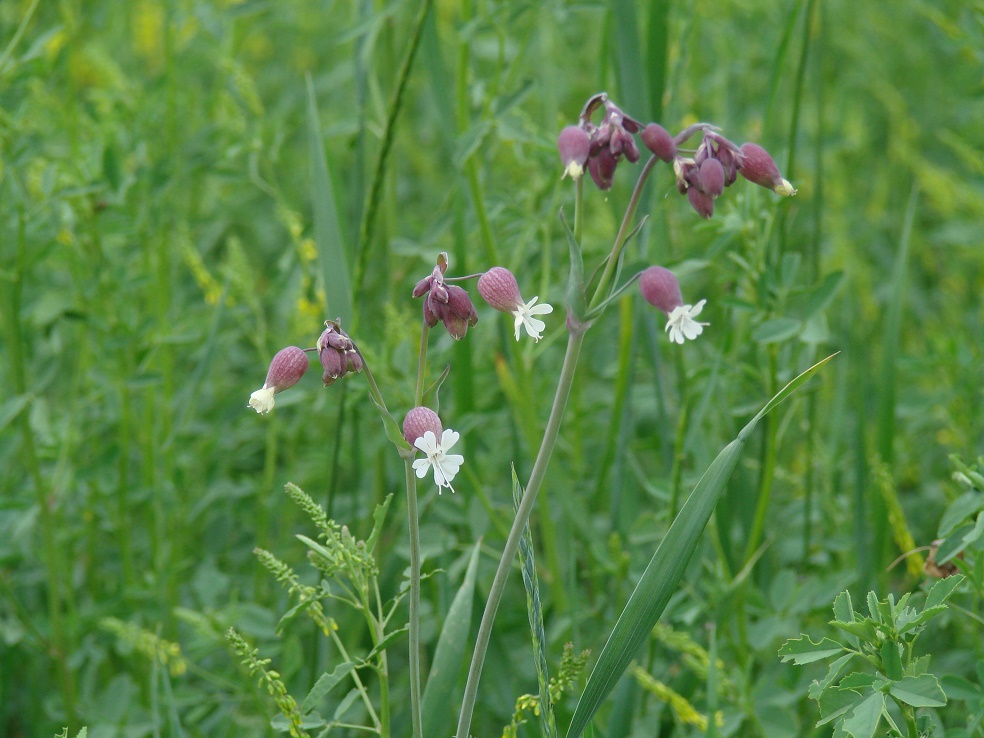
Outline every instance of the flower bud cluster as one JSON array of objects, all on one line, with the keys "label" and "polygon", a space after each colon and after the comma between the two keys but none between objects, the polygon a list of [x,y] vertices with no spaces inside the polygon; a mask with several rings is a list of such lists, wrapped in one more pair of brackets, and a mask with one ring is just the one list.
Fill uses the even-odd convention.
[{"label": "flower bud cluster", "polygon": [[[720,134],[715,127],[703,122],[690,126],[674,136],[657,123],[642,124],[626,114],[602,92],[588,99],[577,125],[564,127],[558,138],[558,147],[565,174],[575,179],[581,176],[586,166],[597,186],[604,191],[611,188],[617,165],[622,157],[633,163],[639,160],[639,152],[633,134],[638,134],[643,143],[656,157],[673,166],[677,188],[699,215],[707,219],[713,215],[714,201],[741,175],[746,179],[786,197],[796,195],[796,190],[780,173],[772,157],[758,144],[748,143],[738,146]],[[702,140],[695,150],[683,150],[680,146],[698,132],[702,133]],[[605,110],[601,123],[596,126],[591,121],[592,114],[602,106]]]},{"label": "flower bud cluster", "polygon": [[318,339],[315,348],[305,350],[292,345],[279,351],[272,360],[263,387],[251,394],[248,406],[263,414],[270,412],[275,405],[275,395],[281,391],[295,385],[306,372],[309,366],[308,352],[317,351],[323,370],[323,383],[327,387],[350,372],[362,372],[364,365],[363,359],[354,343],[341,327],[339,320],[325,322],[326,328]]},{"label": "flower bud cluster", "polygon": [[324,322],[326,327],[316,343],[316,347],[323,370],[322,378],[324,386],[329,386],[348,373],[361,372],[364,367],[363,360],[351,339],[340,326],[340,320]]},{"label": "flower bud cluster", "polygon": [[460,287],[446,284],[444,277],[448,265],[446,253],[442,252],[431,274],[417,283],[412,294],[414,298],[424,296],[423,309],[424,320],[429,327],[434,327],[439,321],[443,323],[448,332],[455,340],[459,340],[466,335],[468,327],[475,325],[479,319],[467,291]]}]

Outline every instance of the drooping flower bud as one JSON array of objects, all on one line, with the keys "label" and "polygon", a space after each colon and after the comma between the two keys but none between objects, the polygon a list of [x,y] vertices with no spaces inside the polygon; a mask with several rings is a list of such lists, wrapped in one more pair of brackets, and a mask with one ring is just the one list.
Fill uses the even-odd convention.
[{"label": "drooping flower bud", "polygon": [[557,143],[560,156],[564,169],[563,176],[570,176],[574,181],[582,176],[590,153],[591,142],[588,133],[581,127],[572,125],[564,128],[559,135]]},{"label": "drooping flower bud", "polygon": [[640,291],[648,302],[668,315],[676,307],[683,304],[682,295],[678,281],[671,271],[661,266],[652,266],[642,272],[639,279]]},{"label": "drooping flower bud", "polygon": [[738,162],[738,170],[745,178],[754,183],[772,190],[778,194],[788,197],[796,194],[797,190],[786,180],[782,177],[774,161],[765,149],[755,143],[745,143],[740,148],[742,156]]},{"label": "drooping flower bud", "polygon": [[713,199],[719,196],[723,191],[725,183],[725,172],[722,163],[716,158],[709,157],[700,164],[699,173],[699,177],[700,189],[708,196]]},{"label": "drooping flower bud", "polygon": [[516,278],[511,271],[505,268],[496,266],[488,270],[479,278],[477,288],[479,293],[488,304],[495,309],[504,312],[511,312],[523,302]]},{"label": "drooping flower bud", "polygon": [[617,165],[617,160],[608,147],[600,149],[597,155],[591,157],[588,162],[588,166],[592,179],[598,188],[604,191],[611,189]]},{"label": "drooping flower bud", "polygon": [[435,437],[440,438],[443,428],[439,417],[432,409],[425,407],[415,407],[406,415],[403,426],[403,436],[412,447],[417,439],[423,437],[425,432],[430,431],[434,433]]},{"label": "drooping flower bud", "polygon": [[309,363],[307,355],[304,350],[294,346],[289,346],[279,351],[274,357],[269,367],[267,376],[262,388],[252,393],[248,405],[260,413],[268,413],[275,405],[274,397],[275,394],[296,384],[308,369]]},{"label": "drooping flower bud", "polygon": [[478,316],[467,292],[463,288],[446,284],[444,275],[447,268],[447,254],[443,252],[439,255],[437,264],[429,276],[419,281],[412,292],[414,297],[425,296],[423,303],[423,317],[428,327],[434,327],[439,321],[443,322],[450,335],[456,340],[463,338],[469,326],[477,324]]},{"label": "drooping flower bud", "polygon": [[326,328],[318,339],[316,346],[323,369],[323,384],[327,387],[349,372],[360,372],[363,368],[363,362],[353,342],[341,327],[339,320],[325,322]]},{"label": "drooping flower bud", "polygon": [[655,123],[650,123],[642,130],[641,135],[643,142],[652,153],[665,162],[671,162],[676,155],[677,147],[669,133],[661,126]]},{"label": "drooping flower bud", "polygon": [[696,187],[691,187],[687,189],[687,196],[690,203],[696,212],[702,217],[709,220],[713,215],[714,203],[713,198],[701,191]]}]

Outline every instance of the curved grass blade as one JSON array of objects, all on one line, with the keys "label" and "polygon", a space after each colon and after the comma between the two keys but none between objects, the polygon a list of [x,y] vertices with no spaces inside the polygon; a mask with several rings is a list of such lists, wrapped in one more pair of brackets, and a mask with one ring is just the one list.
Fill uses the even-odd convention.
[{"label": "curved grass blade", "polygon": [[718,455],[707,469],[671,526],[630,597],[598,659],[576,708],[566,738],[578,738],[609,694],[655,625],[683,575],[698,544],[712,512],[741,456],[745,443],[761,419],[797,389],[833,357],[829,356],[806,370],[781,389]]},{"label": "curved grass blade", "polygon": [[449,696],[458,682],[469,636],[471,624],[475,584],[481,541],[475,545],[470,557],[463,582],[450,607],[437,645],[431,670],[424,690],[422,702],[422,736],[448,735],[452,731],[453,711],[447,709]]}]

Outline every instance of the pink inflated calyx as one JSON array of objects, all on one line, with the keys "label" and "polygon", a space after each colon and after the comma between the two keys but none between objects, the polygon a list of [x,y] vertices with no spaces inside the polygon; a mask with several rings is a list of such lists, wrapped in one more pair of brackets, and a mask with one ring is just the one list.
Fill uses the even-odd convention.
[{"label": "pink inflated calyx", "polygon": [[642,272],[639,279],[640,291],[645,299],[664,313],[668,315],[677,307],[683,304],[683,299],[678,280],[670,270],[661,266],[651,266]]},{"label": "pink inflated calyx", "polygon": [[406,415],[403,425],[403,436],[411,446],[428,431],[432,432],[437,439],[441,437],[443,429],[440,419],[434,411],[426,407],[415,407]]},{"label": "pink inflated calyx", "polygon": [[502,312],[511,313],[524,303],[523,302],[517,281],[512,272],[505,268],[497,266],[488,270],[479,278],[477,288],[481,296],[491,307]]},{"label": "pink inflated calyx", "polygon": [[271,362],[264,385],[273,388],[276,393],[292,386],[300,380],[309,367],[309,360],[305,351],[295,346],[288,346],[277,353]]}]

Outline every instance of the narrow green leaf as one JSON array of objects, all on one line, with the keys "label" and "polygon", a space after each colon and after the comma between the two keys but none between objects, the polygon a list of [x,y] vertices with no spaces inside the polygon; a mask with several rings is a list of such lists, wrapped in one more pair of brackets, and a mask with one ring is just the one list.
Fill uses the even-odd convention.
[{"label": "narrow green leaf", "polygon": [[849,591],[845,590],[836,596],[833,607],[835,620],[842,622],[852,622],[856,619],[851,598]]},{"label": "narrow green leaf", "polygon": [[947,698],[936,677],[930,674],[925,674],[919,677],[906,677],[900,681],[893,683],[889,689],[890,694],[905,703],[914,707],[941,707],[946,704]]},{"label": "narrow green leaf", "polygon": [[901,644],[891,640],[887,640],[882,644],[881,653],[881,658],[885,673],[891,680],[900,680],[903,676],[903,668],[900,651]]},{"label": "narrow green leaf", "polygon": [[398,450],[406,452],[411,452],[413,448],[406,440],[403,434],[401,427],[388,411],[388,410],[378,403],[371,393],[368,394],[369,399],[378,412],[383,423],[385,435],[390,442],[394,444]]},{"label": "narrow green leaf", "polygon": [[366,549],[370,552],[374,551],[377,542],[382,532],[384,521],[393,498],[392,492],[375,508],[372,515],[373,519],[373,528],[369,536],[366,540]]},{"label": "narrow green leaf", "polygon": [[440,405],[439,392],[444,382],[450,373],[451,365],[447,364],[438,378],[429,386],[424,390],[422,401],[422,405],[430,408],[436,413],[440,413]]},{"label": "narrow green leaf", "polygon": [[782,662],[792,661],[798,665],[810,663],[828,658],[841,653],[846,649],[843,645],[827,638],[823,638],[820,642],[814,643],[809,637],[804,635],[800,638],[787,640],[779,650]]},{"label": "narrow green leaf", "polygon": [[818,285],[809,296],[802,318],[809,318],[817,313],[827,307],[832,300],[844,279],[844,273],[841,271],[837,271],[824,276]]},{"label": "narrow green leaf", "polygon": [[947,507],[940,520],[938,531],[938,537],[944,537],[950,535],[957,526],[984,508],[984,494],[972,490],[962,495]]},{"label": "narrow green leaf", "polygon": [[884,694],[880,692],[873,692],[854,708],[850,715],[844,719],[842,726],[847,733],[855,738],[872,738],[879,723],[884,706]]},{"label": "narrow green leaf", "polygon": [[454,692],[460,674],[471,627],[475,585],[481,542],[479,540],[472,550],[462,583],[449,608],[436,648],[433,661],[423,694],[421,711],[422,721],[422,734],[426,736],[449,735],[453,730],[454,710],[448,709],[450,697]]},{"label": "narrow green leaf", "polygon": [[757,342],[765,344],[778,342],[793,337],[800,331],[803,326],[802,321],[791,318],[780,317],[766,321],[757,327],[752,334],[752,339]]},{"label": "narrow green leaf", "polygon": [[342,236],[342,230],[339,224],[338,209],[331,181],[330,172],[321,134],[313,83],[309,75],[307,81],[308,98],[307,117],[312,183],[312,202],[315,240],[319,257],[319,262],[329,315],[351,322],[353,318],[350,274],[347,248]]},{"label": "narrow green leaf", "polygon": [[824,691],[828,689],[833,683],[839,679],[841,675],[846,669],[848,664],[855,658],[856,654],[849,653],[844,655],[832,662],[825,677],[820,681],[813,681],[808,690],[808,695],[811,699],[818,700]]},{"label": "narrow green leaf", "polygon": [[307,695],[300,706],[300,711],[302,715],[306,714],[314,710],[322,699],[354,669],[355,664],[351,662],[346,662],[339,665],[330,673],[326,671],[316,682]]},{"label": "narrow green leaf", "polygon": [[761,418],[798,388],[832,357],[828,357],[796,377],[769,401],[765,406],[718,455],[707,469],[674,521],[628,600],[590,676],[573,715],[567,738],[578,738],[615,685],[641,645],[645,641],[676,588],[699,542],[709,518],[741,455],[746,441]]},{"label": "narrow green leaf", "polygon": [[397,643],[408,637],[409,633],[409,625],[404,627],[394,630],[386,634],[363,659],[364,662],[368,662]]},{"label": "narrow green leaf", "polygon": [[942,605],[953,593],[956,589],[965,579],[962,575],[954,575],[937,581],[929,592],[925,606],[926,609]]}]

